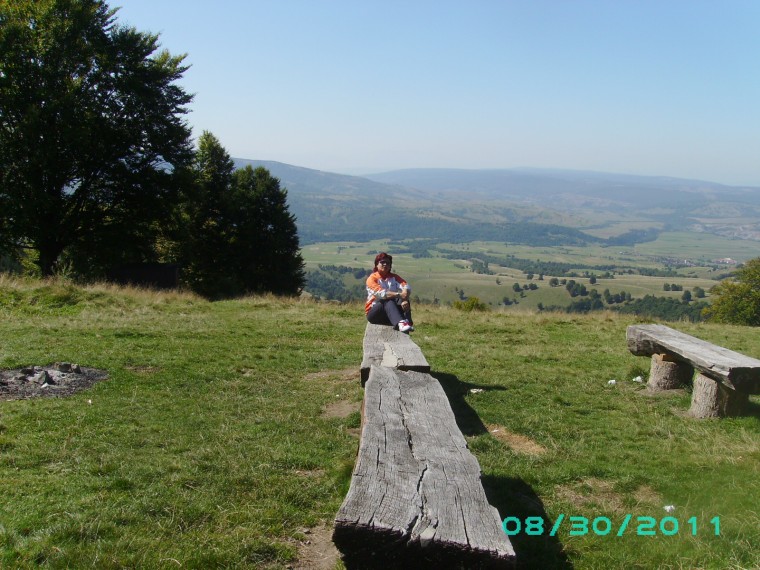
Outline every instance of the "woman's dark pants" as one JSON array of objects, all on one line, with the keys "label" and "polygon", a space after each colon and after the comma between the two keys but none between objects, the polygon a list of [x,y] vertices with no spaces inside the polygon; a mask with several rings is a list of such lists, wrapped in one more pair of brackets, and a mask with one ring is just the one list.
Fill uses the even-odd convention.
[{"label": "woman's dark pants", "polygon": [[401,320],[407,319],[412,325],[411,311],[411,307],[405,313],[400,306],[401,298],[393,298],[395,299],[377,300],[367,314],[367,319],[371,324],[390,325],[396,328]]}]

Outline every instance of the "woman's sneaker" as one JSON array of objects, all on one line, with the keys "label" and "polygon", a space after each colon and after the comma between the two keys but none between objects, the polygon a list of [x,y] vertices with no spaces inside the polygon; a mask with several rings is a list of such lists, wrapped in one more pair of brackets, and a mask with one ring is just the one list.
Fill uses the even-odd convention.
[{"label": "woman's sneaker", "polygon": [[414,327],[406,320],[401,320],[398,324],[398,330],[403,333],[406,333],[414,330]]}]

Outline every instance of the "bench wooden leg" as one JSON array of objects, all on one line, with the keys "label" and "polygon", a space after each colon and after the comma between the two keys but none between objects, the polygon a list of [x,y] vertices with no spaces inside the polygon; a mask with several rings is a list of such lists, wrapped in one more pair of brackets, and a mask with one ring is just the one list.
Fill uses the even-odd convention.
[{"label": "bench wooden leg", "polygon": [[696,375],[694,382],[691,407],[688,414],[697,418],[709,418],[738,416],[742,414],[749,399],[749,393],[738,392],[721,383],[701,374]]},{"label": "bench wooden leg", "polygon": [[677,361],[665,354],[653,354],[651,361],[651,365],[649,379],[647,385],[652,391],[669,390],[679,388],[689,384],[694,374],[694,368],[687,363]]}]

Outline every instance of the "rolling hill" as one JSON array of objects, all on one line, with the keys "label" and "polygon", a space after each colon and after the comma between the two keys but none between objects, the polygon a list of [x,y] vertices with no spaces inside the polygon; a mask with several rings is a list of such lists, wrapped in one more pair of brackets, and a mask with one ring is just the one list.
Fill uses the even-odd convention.
[{"label": "rolling hill", "polygon": [[430,238],[456,241],[491,240],[548,245],[593,243],[599,241],[598,230],[607,228],[609,234],[624,241],[653,239],[658,231],[669,229],[712,233],[733,238],[760,240],[760,188],[726,186],[711,182],[674,178],[563,170],[521,169],[495,170],[419,169],[400,170],[359,177],[320,171],[269,161],[234,159],[237,166],[264,166],[287,188],[291,209],[297,218],[302,242],[349,240]]}]

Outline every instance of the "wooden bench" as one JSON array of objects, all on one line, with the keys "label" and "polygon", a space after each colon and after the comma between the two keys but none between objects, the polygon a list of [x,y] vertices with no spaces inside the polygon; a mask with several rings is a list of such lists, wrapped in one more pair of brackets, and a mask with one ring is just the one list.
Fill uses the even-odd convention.
[{"label": "wooden bench", "polygon": [[[498,511],[488,503],[482,484],[479,464],[468,449],[443,388],[435,378],[425,372],[400,370],[386,361],[384,365],[370,364],[366,379],[360,446],[349,491],[336,517],[333,541],[342,553],[348,567],[423,568],[460,567],[467,568],[512,566],[516,555],[508,537],[504,532]],[[365,356],[377,360],[377,353],[389,351],[399,354],[394,336],[368,328],[365,337]],[[401,341],[408,350],[409,336],[396,333],[407,338]],[[384,347],[368,346],[368,337],[378,344]]]},{"label": "wooden bench", "polygon": [[421,350],[411,339],[409,335],[400,332],[389,326],[379,325],[368,323],[366,327],[363,343],[363,360],[361,366],[361,381],[363,386],[368,379],[371,366],[376,365],[402,370],[410,370],[424,372],[430,372],[430,367]]},{"label": "wooden bench", "polygon": [[696,368],[698,372],[693,379],[692,401],[689,414],[695,417],[721,417],[742,415],[751,394],[760,394],[760,360],[718,346],[662,325],[632,325],[627,328],[627,342],[630,352],[639,356],[652,356],[648,385],[651,390],[664,390],[678,388],[691,381]]}]

